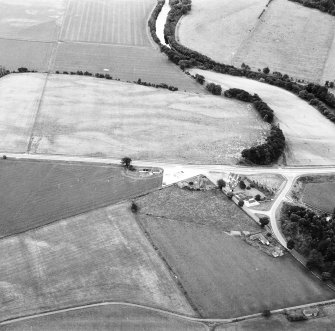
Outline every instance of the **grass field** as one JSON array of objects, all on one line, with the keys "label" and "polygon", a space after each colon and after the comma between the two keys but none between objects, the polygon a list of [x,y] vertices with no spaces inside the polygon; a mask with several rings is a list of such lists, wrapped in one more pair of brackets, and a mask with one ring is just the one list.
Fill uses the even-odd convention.
[{"label": "grass field", "polygon": [[331,122],[305,101],[291,93],[282,89],[266,84],[261,83],[253,80],[194,69],[189,71],[193,74],[199,73],[205,76],[208,82],[214,82],[220,84],[224,90],[231,88],[240,88],[252,93],[256,93],[274,110],[275,118],[278,122],[285,136],[287,145],[286,152],[286,160],[288,165],[332,165],[335,161],[335,135],[334,124]]},{"label": "grass field", "polygon": [[[149,237],[177,276],[193,305],[197,307],[202,316],[228,318],[261,312],[265,309],[276,309],[334,298],[334,294],[309,274],[289,255],[275,259],[248,245],[240,239],[229,236],[223,231],[230,229],[239,229],[250,230],[254,228],[253,221],[243,214],[234,203],[222,196],[221,202],[214,193],[213,200],[221,204],[220,212],[216,215],[213,207],[214,203],[206,203],[209,199],[207,193],[184,191],[180,194],[172,192],[178,188],[168,188],[143,198],[139,198],[138,202],[141,207],[137,217]],[[236,215],[232,220],[231,215]],[[225,213],[225,209],[230,211]],[[207,215],[203,220],[203,215]]]},{"label": "grass field", "polygon": [[[268,1],[256,0],[241,0],[237,1],[221,0],[212,0],[208,1],[194,0],[191,13],[182,20],[178,33],[181,42],[186,45],[209,56],[218,61],[239,66],[244,62],[254,69],[268,67],[273,71],[279,71],[301,79],[312,81],[334,80],[335,74],[335,20],[330,15],[304,7],[296,3],[283,0],[273,0],[269,6],[265,7]],[[265,12],[259,20],[258,17],[266,7]]]},{"label": "grass field", "polygon": [[152,9],[155,4],[154,0],[101,0],[97,1],[89,0],[70,0],[69,5],[65,19],[61,37],[62,40],[83,41],[98,43],[104,43],[121,44],[141,46],[150,46],[150,42],[147,33],[147,26],[146,22]]},{"label": "grass field", "polygon": [[193,312],[186,300],[182,295],[167,269],[140,230],[129,208],[129,202],[102,209],[51,224],[51,225],[0,241],[0,248],[2,253],[0,259],[0,320],[52,310],[104,301],[128,302],[141,304],[191,315]]},{"label": "grass field", "polygon": [[62,20],[65,10],[66,0],[0,0],[0,38],[19,39],[41,41],[56,41],[59,33]]},{"label": "grass field", "polygon": [[129,177],[119,166],[104,166],[75,163],[62,163],[3,160],[0,164],[0,185],[4,188],[0,194],[0,209],[1,213],[0,230],[0,237],[11,235],[47,224],[57,220],[65,218],[117,202],[144,193],[162,186],[162,176],[155,176],[143,178]]},{"label": "grass field", "polygon": [[192,9],[191,13],[183,17],[179,26],[177,33],[180,42],[184,45],[200,52],[208,56],[217,61],[230,64],[234,55],[249,36],[257,23],[258,17],[268,2],[268,0],[237,0],[233,1],[229,0],[192,0]]},{"label": "grass field", "polygon": [[335,182],[306,183],[302,193],[302,201],[310,206],[328,213],[333,213],[335,206]]},{"label": "grass field", "polygon": [[93,72],[104,72],[104,69],[108,69],[110,75],[123,81],[137,81],[139,77],[144,81],[158,84],[163,83],[177,87],[183,91],[185,90],[198,93],[203,91],[200,85],[181,72],[179,68],[170,62],[166,56],[149,47],[141,47],[122,45],[108,45],[81,43],[70,43],[66,42],[59,45],[55,59],[54,70],[62,71],[75,71],[79,70]]},{"label": "grass field", "polygon": [[152,193],[139,198],[137,201],[142,214],[151,214],[160,217],[186,223],[194,223],[200,226],[208,226],[221,232],[225,231],[229,232],[233,230],[240,231],[259,231],[260,227],[253,221],[239,208],[221,192],[217,190],[208,191],[204,192],[183,190],[174,185],[169,187]]},{"label": "grass field", "polygon": [[0,63],[7,69],[13,71],[20,67],[24,67],[41,72],[47,71],[49,67],[49,62],[52,55],[53,50],[55,46],[53,43],[45,42],[37,42],[14,40],[0,39],[0,49],[2,50],[0,53]]},{"label": "grass field", "polygon": [[118,305],[112,306],[104,306],[100,307],[83,309],[64,313],[59,313],[55,315],[42,317],[22,322],[18,322],[9,325],[3,326],[3,330],[8,331],[20,330],[51,331],[67,330],[76,331],[90,331],[95,330],[106,331],[114,330],[131,331],[135,330],[140,331],[169,331],[173,330],[188,331],[207,331],[206,327],[200,323],[188,321],[184,319],[178,318],[144,309],[129,307]]},{"label": "grass field", "polygon": [[[241,150],[261,140],[268,129],[255,112],[242,102],[212,96],[176,92],[105,80],[79,76],[51,75],[48,80],[44,95],[34,127],[30,126],[33,131],[28,150],[32,153],[65,154],[70,155],[107,156],[120,158],[127,154],[134,159],[204,163],[234,163],[239,159]],[[11,131],[17,117],[21,116],[20,111],[36,113],[36,110],[26,109],[8,94],[4,98],[6,107],[0,108],[0,120],[3,116],[4,121],[0,121],[8,135],[16,133],[19,139],[27,139],[27,135]],[[12,87],[12,93],[17,93],[19,100],[19,93],[22,89],[22,84],[29,84],[30,77],[41,79],[43,76],[31,74],[23,75],[6,76]],[[7,121],[7,113],[12,109],[14,104],[16,108],[11,121]],[[0,151],[9,151],[1,140]]]}]

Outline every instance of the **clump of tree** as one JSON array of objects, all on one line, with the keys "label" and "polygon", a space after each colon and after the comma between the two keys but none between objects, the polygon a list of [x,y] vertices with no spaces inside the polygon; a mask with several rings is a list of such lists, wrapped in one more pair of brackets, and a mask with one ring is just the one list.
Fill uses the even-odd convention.
[{"label": "clump of tree", "polygon": [[205,81],[205,77],[202,75],[196,74],[195,77],[196,81],[202,85],[203,85]]},{"label": "clump of tree", "polygon": [[268,165],[278,160],[278,159],[282,154],[284,150],[285,146],[285,138],[282,131],[278,126],[272,125],[269,136],[266,139],[266,143],[252,147],[248,149],[244,149],[242,152],[242,157],[252,163],[260,165]]},{"label": "clump of tree", "polygon": [[127,170],[131,165],[132,159],[129,157],[124,157],[121,159],[121,163]]},{"label": "clump of tree", "polygon": [[161,88],[170,90],[171,91],[178,91],[178,88],[173,86],[170,86],[164,83],[157,84],[145,82],[143,81],[140,78],[136,81],[133,82],[136,84],[141,85],[149,87]]},{"label": "clump of tree", "polygon": [[287,247],[290,249],[294,248],[307,258],[307,267],[311,269],[319,271],[321,273],[326,272],[330,273],[331,278],[335,280],[335,218],[325,214],[318,215],[315,211],[300,206],[285,204],[283,208],[281,221],[283,234],[292,239],[288,240]]},{"label": "clump of tree", "polygon": [[317,9],[321,11],[329,14],[335,16],[335,0],[288,0],[290,1],[299,3],[306,7]]},{"label": "clump of tree", "polygon": [[267,225],[268,225],[270,221],[268,217],[264,216],[259,219],[261,227],[263,228]]},{"label": "clump of tree", "polygon": [[219,85],[212,83],[210,83],[206,85],[206,89],[214,95],[221,95],[222,91],[222,87]]},{"label": "clump of tree", "polygon": [[274,114],[273,110],[256,94],[252,95],[246,91],[241,89],[233,88],[230,89],[225,91],[224,94],[225,97],[238,99],[238,100],[252,103],[254,107],[261,116],[263,120],[264,120],[269,123],[273,123]]}]

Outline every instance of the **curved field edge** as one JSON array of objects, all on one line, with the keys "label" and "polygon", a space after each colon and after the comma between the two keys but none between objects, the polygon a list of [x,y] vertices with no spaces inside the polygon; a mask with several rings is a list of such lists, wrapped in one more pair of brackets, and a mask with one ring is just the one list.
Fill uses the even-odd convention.
[{"label": "curved field edge", "polygon": [[[227,75],[209,71],[197,69],[190,69],[189,71],[192,75],[199,74],[204,76],[207,82],[211,82],[221,85],[223,89],[238,88],[242,88],[249,92],[258,94],[274,111],[275,117],[275,121],[279,123],[280,127],[285,135],[287,146],[285,153],[287,165],[331,165],[335,164],[335,134],[334,125],[312,107],[292,93],[280,88],[249,79]],[[318,126],[314,125],[318,122]]]},{"label": "curved field edge", "polygon": [[120,302],[132,302],[192,316],[194,312],[182,294],[168,270],[141,231],[130,209],[130,203],[122,203],[54,223],[39,229],[29,231],[19,235],[0,240],[1,253],[0,286],[0,319],[5,320],[65,308],[71,306],[85,305],[91,302],[113,301]]},{"label": "curved field edge", "polygon": [[[20,103],[20,93],[15,101],[7,94],[0,93],[5,105],[0,111],[0,127],[7,142],[14,133],[20,140],[28,139],[26,133],[31,134],[30,153],[109,157],[120,158],[128,154],[133,160],[145,160],[166,162],[204,164],[234,164],[239,160],[241,151],[261,141],[268,131],[268,127],[254,111],[241,102],[208,95],[170,91],[141,86],[136,84],[125,83],[89,77],[61,75],[49,75],[39,112],[32,128],[30,123],[25,122],[24,131],[12,130],[17,118],[21,118],[21,112],[35,112],[28,107]],[[19,74],[6,77],[7,82],[12,80],[12,89],[25,90],[30,81],[30,77],[41,77],[37,74]],[[8,151],[6,144],[0,144],[0,148],[3,152]],[[14,145],[10,151],[15,151]]]}]

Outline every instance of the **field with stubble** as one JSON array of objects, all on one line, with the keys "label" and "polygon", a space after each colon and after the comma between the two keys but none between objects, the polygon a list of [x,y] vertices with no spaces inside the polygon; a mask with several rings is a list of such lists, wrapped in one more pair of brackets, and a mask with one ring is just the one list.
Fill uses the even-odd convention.
[{"label": "field with stubble", "polygon": [[93,303],[105,301],[130,302],[172,311],[188,315],[194,315],[193,311],[175,283],[168,270],[140,230],[129,208],[130,203],[125,203],[98,210],[54,223],[54,224],[13,237],[0,240],[0,248],[2,253],[0,257],[0,320]]},{"label": "field with stubble", "polygon": [[211,0],[207,1],[193,0],[191,12],[181,20],[178,32],[179,39],[182,44],[225,64],[232,64],[238,67],[243,63],[247,64],[253,69],[268,67],[273,71],[280,71],[296,78],[319,82],[327,80],[334,80],[335,74],[335,21],[333,17],[317,10],[313,10],[296,3],[285,0],[274,0],[267,6],[268,0],[240,0],[236,1],[222,0]]},{"label": "field with stubble", "polygon": [[[120,158],[128,154],[132,159],[203,163],[236,163],[239,159],[242,150],[262,140],[268,129],[255,111],[243,103],[220,97],[190,93],[175,92],[96,78],[62,75],[50,75],[41,101],[37,110],[19,102],[22,82],[34,78],[41,79],[40,75],[29,74],[21,75],[6,76],[5,80],[11,81],[13,93],[18,97],[14,99],[9,95],[4,95],[6,107],[0,108],[0,122],[6,135],[16,134],[20,142],[27,141],[26,150],[30,153],[92,156],[96,155]],[[36,118],[31,124],[25,122],[25,128],[30,130],[19,132],[12,130],[21,111],[25,114],[30,111]],[[8,119],[8,111],[16,106],[13,119]],[[6,144],[0,141],[1,151],[8,151]],[[11,151],[16,148],[13,142]],[[32,93],[31,98],[36,98]]]}]

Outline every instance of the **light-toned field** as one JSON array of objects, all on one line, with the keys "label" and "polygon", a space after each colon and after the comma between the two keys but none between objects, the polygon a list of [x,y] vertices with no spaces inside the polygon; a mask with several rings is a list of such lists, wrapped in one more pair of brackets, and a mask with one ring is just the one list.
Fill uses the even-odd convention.
[{"label": "light-toned field", "polygon": [[252,93],[256,93],[274,110],[275,116],[283,131],[287,142],[286,157],[288,165],[330,165],[335,163],[335,128],[334,124],[306,102],[288,91],[279,88],[252,80],[195,69],[191,69],[192,74],[199,73],[205,76],[208,82],[212,81],[221,85],[224,90],[231,88],[240,88]]},{"label": "light-toned field", "polygon": [[23,75],[10,76],[6,76],[0,79],[0,97],[1,101],[0,114],[0,120],[1,150],[11,152],[25,152],[27,148],[34,123],[37,110],[46,75],[40,74],[29,76],[29,80],[27,80],[27,76]]},{"label": "light-toned field", "polygon": [[140,47],[121,45],[105,45],[81,43],[66,43],[59,44],[55,61],[54,70],[62,71],[78,71],[76,70],[88,71],[92,73],[101,72],[106,73],[103,69],[108,69],[110,75],[123,81],[137,81],[139,77],[143,81],[159,84],[164,83],[177,87],[183,91],[185,90],[198,93],[204,91],[203,88],[192,79],[185,75],[179,68],[169,61],[166,56],[149,47]]},{"label": "light-toned field", "polygon": [[[206,163],[236,163],[242,149],[258,142],[267,132],[268,128],[254,111],[244,103],[214,96],[183,93],[145,87],[137,85],[86,77],[62,75],[51,75],[48,80],[38,116],[35,124],[29,149],[30,153],[80,155],[102,155],[120,158],[127,154],[134,159]],[[12,93],[19,96],[15,100],[8,94],[4,95],[6,107],[2,107],[0,114],[5,119],[1,122],[7,135],[18,133],[10,131],[21,111],[27,112],[32,111],[17,103],[22,86],[29,83],[31,77],[41,80],[43,76],[32,74],[6,76],[12,86]],[[10,121],[6,114],[16,105],[15,114]],[[0,150],[7,151],[6,144],[0,141]],[[18,135],[18,139],[27,139],[27,135]],[[11,149],[15,150],[15,143]]]},{"label": "light-toned field", "polygon": [[51,225],[0,241],[1,254],[0,259],[0,320],[73,306],[78,306],[106,300],[111,301],[136,303],[186,314],[193,314],[192,310],[172,278],[168,270],[140,230],[129,208],[129,204],[125,203],[99,210],[55,223]]},{"label": "light-toned field", "polygon": [[192,0],[192,11],[181,19],[177,33],[179,40],[182,44],[206,55],[217,61],[230,64],[234,55],[249,36],[257,23],[258,17],[268,2],[268,0],[205,0]]},{"label": "light-toned field", "polygon": [[255,68],[263,68],[267,66],[273,71],[280,71],[294,77],[306,79],[310,81],[318,81],[323,77],[323,73],[326,62],[329,61],[327,66],[328,74],[335,76],[334,57],[330,57],[329,51],[334,41],[335,33],[335,21],[333,17],[317,10],[312,10],[293,2],[278,0],[274,0],[271,4],[254,31],[247,40],[243,47],[237,53],[234,59],[234,64],[238,65],[244,62]]},{"label": "light-toned field", "polygon": [[[334,298],[335,294],[310,274],[289,255],[276,259],[269,256],[254,247],[250,246],[239,238],[229,236],[225,231],[232,229],[239,229],[252,230],[254,221],[245,215],[240,215],[241,221],[237,216],[243,212],[231,201],[220,193],[222,197],[220,211],[226,208],[231,212],[220,212],[215,215],[212,202],[206,204],[210,192],[193,192],[175,188],[173,189],[183,191],[179,194],[174,192],[170,187],[138,200],[141,207],[136,217],[141,223],[147,234],[178,278],[186,292],[190,301],[199,311],[202,316],[214,318],[231,318],[261,312],[265,309],[277,309]],[[212,200],[220,202],[219,198],[214,195]],[[236,215],[236,220],[231,219],[231,215]],[[234,223],[239,223],[243,225],[238,227]]]},{"label": "light-toned field", "polygon": [[[269,1],[255,0],[238,0],[234,1],[224,0],[211,0],[207,1],[193,0],[191,13],[183,18],[178,32],[181,42],[189,47],[205,54],[220,62],[240,66],[243,62],[249,65],[254,69],[263,68],[267,66],[273,71],[279,71],[301,79],[306,79],[310,81],[333,80],[335,76],[335,21],[333,17],[317,10],[312,10],[296,3],[285,0],[275,0],[266,8],[265,4]],[[259,20],[258,16],[265,7],[265,12]]]},{"label": "light-toned field", "polygon": [[58,35],[65,10],[66,0],[0,0],[0,38],[22,39],[27,40],[50,41],[56,41]]},{"label": "light-toned field", "polygon": [[61,37],[62,40],[83,41],[98,43],[126,44],[128,45],[149,46],[150,42],[147,33],[147,26],[146,22],[152,9],[155,4],[153,0],[93,0],[70,0],[69,5],[65,19]]}]

